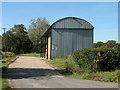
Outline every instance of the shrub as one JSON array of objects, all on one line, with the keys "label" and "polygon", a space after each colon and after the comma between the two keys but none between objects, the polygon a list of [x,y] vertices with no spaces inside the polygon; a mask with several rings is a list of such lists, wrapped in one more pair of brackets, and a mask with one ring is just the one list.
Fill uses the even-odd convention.
[{"label": "shrub", "polygon": [[80,69],[78,64],[74,61],[72,60],[68,60],[70,61],[66,61],[66,72],[71,73],[79,72]]},{"label": "shrub", "polygon": [[58,58],[67,59],[72,59],[74,57],[71,55],[59,55]]},{"label": "shrub", "polygon": [[67,59],[67,56],[65,55],[61,55],[57,57],[60,58]]},{"label": "shrub", "polygon": [[119,61],[120,55],[120,51],[118,49],[102,48],[95,48],[93,49],[87,49],[79,50],[75,51],[74,55],[73,56],[74,59],[78,64],[80,68],[84,68],[89,70],[93,72],[100,71],[109,71],[113,70],[118,69],[120,68],[120,59]]},{"label": "shrub", "polygon": [[116,46],[116,41],[112,40],[110,40],[106,42],[107,47],[110,47],[111,48]]},{"label": "shrub", "polygon": [[96,42],[98,43],[94,43],[93,47],[94,45],[94,48],[98,48],[104,45],[104,43],[100,41]]},{"label": "shrub", "polygon": [[[15,54],[11,52],[6,52],[6,57],[10,57],[14,56]],[[2,58],[4,58],[5,56],[5,52],[2,52]]]},{"label": "shrub", "polygon": [[72,59],[74,57],[72,55],[68,55],[67,58],[68,59]]},{"label": "shrub", "polygon": [[40,57],[44,57],[44,53],[40,53]]}]

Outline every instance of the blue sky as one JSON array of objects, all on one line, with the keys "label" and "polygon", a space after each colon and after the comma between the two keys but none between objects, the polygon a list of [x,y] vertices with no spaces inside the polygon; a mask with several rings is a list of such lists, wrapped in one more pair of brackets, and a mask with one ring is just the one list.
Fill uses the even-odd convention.
[{"label": "blue sky", "polygon": [[7,31],[10,27],[11,28],[16,24],[24,24],[26,28],[28,28],[30,24],[30,20],[32,19],[36,19],[39,17],[46,17],[50,24],[50,25],[56,21],[57,20],[65,17],[72,16],[78,17],[82,19],[84,19],[91,23],[95,28],[94,29],[94,42],[101,41],[105,42],[109,40],[114,40],[118,41],[118,3],[116,2],[74,2],[55,2],[57,3],[51,2],[44,2],[46,3],[40,2],[34,2],[36,3],[30,2],[32,3],[26,2],[3,2],[2,5],[2,26],[7,28]]}]

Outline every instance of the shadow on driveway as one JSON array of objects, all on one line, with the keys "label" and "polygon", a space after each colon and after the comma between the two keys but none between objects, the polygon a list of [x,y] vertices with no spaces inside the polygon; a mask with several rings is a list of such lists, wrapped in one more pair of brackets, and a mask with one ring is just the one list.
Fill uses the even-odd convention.
[{"label": "shadow on driveway", "polygon": [[56,75],[61,75],[56,71],[58,70],[48,69],[34,68],[8,68],[7,71],[4,72],[2,77],[8,79],[16,79],[29,78],[35,78],[44,76],[44,77]]}]

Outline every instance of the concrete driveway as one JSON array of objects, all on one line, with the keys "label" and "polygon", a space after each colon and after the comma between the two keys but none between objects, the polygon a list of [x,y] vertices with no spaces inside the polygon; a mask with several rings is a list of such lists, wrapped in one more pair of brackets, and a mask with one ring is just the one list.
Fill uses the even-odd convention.
[{"label": "concrete driveway", "polygon": [[74,78],[65,77],[61,75],[55,70],[47,64],[46,65],[45,61],[41,60],[40,57],[32,57],[24,56],[20,56],[15,62],[10,65],[9,66],[8,70],[4,73],[4,78],[7,78],[9,83],[15,88],[118,88],[118,84],[117,83],[103,82],[87,80],[74,79]]}]

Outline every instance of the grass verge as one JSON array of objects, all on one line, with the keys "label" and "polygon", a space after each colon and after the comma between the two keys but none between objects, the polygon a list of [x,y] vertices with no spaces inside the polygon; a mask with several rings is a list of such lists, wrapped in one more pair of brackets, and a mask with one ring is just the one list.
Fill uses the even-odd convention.
[{"label": "grass verge", "polygon": [[[13,57],[9,57],[1,60],[2,64],[0,67],[1,69],[2,67],[2,71],[3,73],[6,69],[7,71],[7,69],[9,65],[10,64],[14,62],[18,57],[19,56],[15,56]],[[12,90],[11,87],[8,83],[6,79],[4,78],[2,78],[2,90]]]},{"label": "grass verge", "polygon": [[11,87],[8,83],[6,79],[2,79],[2,90],[10,90],[11,88]]},{"label": "grass verge", "polygon": [[14,57],[9,57],[1,60],[2,64],[0,67],[2,67],[2,72],[3,72],[8,68],[9,64],[13,63],[18,57],[19,56],[12,56]]},{"label": "grass verge", "polygon": [[58,59],[54,59],[50,61],[50,65],[51,64],[55,67],[59,69],[63,69],[63,71],[66,67],[65,62],[70,60],[68,59],[56,58]]},{"label": "grass verge", "polygon": [[66,63],[65,65],[66,61],[69,61],[71,59],[66,59],[60,58],[58,59],[54,59],[50,61],[50,64],[60,72],[58,73],[61,73],[63,75],[75,78],[81,79],[94,80],[99,81],[112,82],[116,82],[117,84],[118,80],[118,77],[120,73],[120,70],[113,71],[109,72],[99,72],[93,73],[95,72],[87,73],[89,72],[79,73],[72,73],[74,74],[68,73],[66,71]]},{"label": "grass verge", "polygon": [[40,53],[29,53],[25,54],[21,54],[18,56],[31,56],[40,57]]}]

